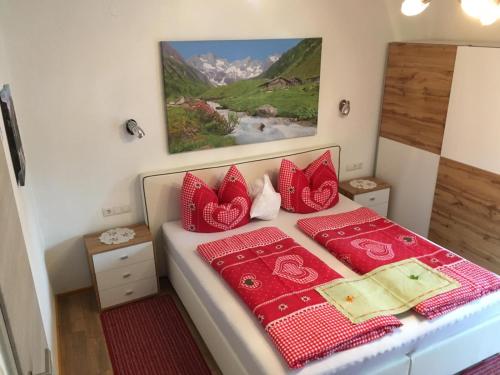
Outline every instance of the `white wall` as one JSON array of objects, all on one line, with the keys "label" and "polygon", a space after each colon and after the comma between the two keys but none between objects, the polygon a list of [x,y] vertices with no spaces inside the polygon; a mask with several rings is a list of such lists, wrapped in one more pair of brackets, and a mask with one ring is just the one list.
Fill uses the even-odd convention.
[{"label": "white wall", "polygon": [[[391,24],[383,2],[359,0],[238,0],[153,0],[142,2],[128,0],[46,1],[9,0],[2,12],[3,21],[10,32],[6,42],[14,64],[16,102],[29,161],[28,165],[46,245],[46,260],[55,292],[62,292],[91,285],[81,236],[87,232],[143,220],[137,175],[141,172],[226,159],[331,142],[342,144],[342,163],[364,162],[364,169],[350,175],[342,170],[342,178],[372,174],[387,42],[393,39]],[[160,40],[291,37],[323,36],[323,45],[318,136],[263,144],[171,155],[167,151],[159,46]],[[148,134],[140,141],[129,141],[123,133],[122,124],[127,118],[135,118]],[[106,218],[101,215],[101,207],[131,204],[132,214]],[[344,97],[350,99],[353,107],[350,117],[342,120],[337,114],[337,103]]]},{"label": "white wall", "polygon": [[[47,342],[53,353],[57,353],[55,310],[55,304],[54,295],[50,284],[43,253],[45,246],[38,221],[38,216],[33,195],[32,173],[28,169],[26,178],[27,182],[26,187],[18,187],[15,182],[15,178],[13,170],[10,164],[9,164],[15,197],[27,250],[31,270],[33,277],[34,284],[46,337]],[[7,83],[14,84],[4,42],[5,31],[0,21],[0,87]],[[1,152],[5,152],[7,160],[10,160],[7,141],[5,133],[3,120],[0,115],[0,140],[3,146]],[[22,122],[22,115],[17,114],[18,120]],[[21,128],[21,135],[25,136],[25,131]],[[27,161],[29,164],[30,160],[28,157]]]}]

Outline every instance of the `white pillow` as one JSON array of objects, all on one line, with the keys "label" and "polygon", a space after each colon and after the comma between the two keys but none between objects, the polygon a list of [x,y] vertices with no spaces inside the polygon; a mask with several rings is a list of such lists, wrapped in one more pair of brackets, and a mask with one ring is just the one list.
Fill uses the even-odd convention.
[{"label": "white pillow", "polygon": [[252,194],[254,197],[250,213],[250,218],[257,218],[263,220],[271,220],[277,217],[280,209],[281,201],[281,195],[275,191],[268,175],[266,173],[262,178],[258,179],[252,186]]}]

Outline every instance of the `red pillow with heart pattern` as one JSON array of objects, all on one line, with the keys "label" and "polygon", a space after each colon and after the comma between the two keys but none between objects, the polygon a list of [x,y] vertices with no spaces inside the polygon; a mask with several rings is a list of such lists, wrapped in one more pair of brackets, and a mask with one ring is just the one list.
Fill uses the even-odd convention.
[{"label": "red pillow with heart pattern", "polygon": [[331,207],[338,203],[339,199],[338,190],[338,179],[331,158],[330,151],[327,151],[310,164],[303,170],[299,169],[294,163],[287,159],[283,159],[281,165],[278,178],[279,180],[278,186],[282,202],[281,207],[288,211],[299,213],[310,213],[323,210]]},{"label": "red pillow with heart pattern", "polygon": [[223,180],[218,191],[215,191],[207,185],[200,179],[189,172],[185,175],[181,191],[182,221],[184,229],[191,231],[208,233],[224,231],[245,225],[250,221],[250,213],[251,202],[246,183],[243,177],[237,168],[233,164],[230,168]]}]

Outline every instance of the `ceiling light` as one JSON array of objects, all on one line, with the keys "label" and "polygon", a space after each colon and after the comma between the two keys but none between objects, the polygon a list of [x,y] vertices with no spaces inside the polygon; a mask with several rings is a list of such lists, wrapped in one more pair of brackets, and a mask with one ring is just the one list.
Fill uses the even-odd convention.
[{"label": "ceiling light", "polygon": [[492,24],[496,21],[498,17],[496,13],[494,12],[490,12],[492,13],[488,13],[482,14],[480,18],[479,18],[482,25],[487,26]]},{"label": "ceiling light", "polygon": [[491,25],[499,18],[500,14],[500,0],[461,0],[461,4],[462,8],[466,14],[472,17],[480,20],[481,24],[486,25]]},{"label": "ceiling light", "polygon": [[404,0],[401,7],[401,11],[404,15],[409,16],[414,16],[419,14],[425,10],[429,5],[431,0]]},{"label": "ceiling light", "polygon": [[482,5],[483,0],[461,0],[461,6],[464,12],[468,15],[475,18],[479,18],[480,12]]}]

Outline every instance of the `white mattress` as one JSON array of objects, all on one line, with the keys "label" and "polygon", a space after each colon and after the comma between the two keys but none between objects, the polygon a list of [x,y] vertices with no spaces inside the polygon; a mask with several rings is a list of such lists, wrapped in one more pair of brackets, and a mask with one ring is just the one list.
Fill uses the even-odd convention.
[{"label": "white mattress", "polygon": [[186,232],[179,221],[164,223],[163,230],[168,249],[167,256],[174,261],[184,274],[220,330],[250,374],[281,374],[372,373],[375,368],[379,368],[405,354],[414,352],[465,330],[495,316],[500,316],[500,292],[491,294],[432,321],[422,318],[411,312],[398,316],[403,323],[403,327],[393,333],[373,342],[343,352],[335,353],[323,359],[312,362],[300,369],[292,371],[287,366],[262,327],[240,299],[225,283],[214,270],[197,255],[196,248],[198,244],[267,226],[274,226],[278,227],[346,278],[357,275],[340,262],[322,247],[300,231],[295,222],[300,218],[343,212],[359,208],[358,204],[342,196],[338,205],[329,210],[307,215],[294,214],[281,211],[277,219],[270,221],[257,221],[240,228],[228,232],[204,234]]}]

